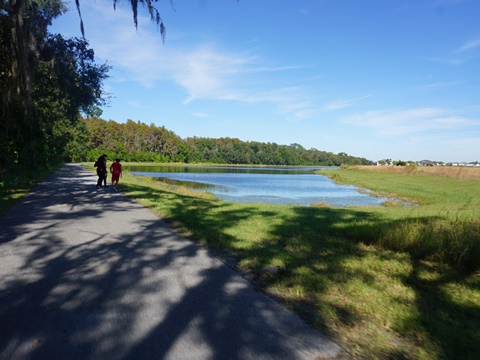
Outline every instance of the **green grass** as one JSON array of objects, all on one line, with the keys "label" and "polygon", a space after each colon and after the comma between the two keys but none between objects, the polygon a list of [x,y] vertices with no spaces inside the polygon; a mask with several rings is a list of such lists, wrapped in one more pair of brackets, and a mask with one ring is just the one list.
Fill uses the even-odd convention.
[{"label": "green grass", "polygon": [[[182,234],[236,260],[238,268],[260,288],[296,311],[307,321],[327,334],[344,347],[353,359],[478,359],[480,352],[480,281],[478,249],[479,181],[454,180],[422,175],[376,174],[350,170],[328,171],[338,181],[360,185],[378,192],[409,200],[421,205],[359,208],[338,208],[318,205],[310,207],[231,203],[221,201],[207,194],[125,173],[120,182],[122,192],[150,208],[169,222]],[[285,270],[268,275],[261,270],[269,266],[277,266]]]},{"label": "green grass", "polygon": [[18,201],[29,193],[35,185],[59,168],[59,166],[54,166],[50,167],[47,167],[33,171],[22,170],[15,173],[1,174],[0,181],[0,216],[4,215],[9,209],[15,205]]},{"label": "green grass", "polygon": [[417,258],[424,259],[433,259],[440,262],[447,263],[463,272],[472,273],[480,270],[480,182],[476,180],[467,180],[447,178],[424,173],[410,174],[406,172],[397,174],[346,169],[333,172],[321,172],[338,182],[352,184],[367,188],[378,194],[397,198],[414,203],[420,206],[395,206],[371,208],[377,218],[386,220],[383,224],[376,222],[374,230],[366,223],[366,228],[359,227],[358,231],[363,231],[363,241],[381,246],[392,250],[407,251]]},{"label": "green grass", "polygon": [[[352,358],[367,359],[477,359],[480,352],[480,283],[478,255],[465,246],[478,246],[478,182],[474,182],[418,176],[402,179],[395,175],[387,176],[342,170],[328,173],[345,182],[360,184],[373,190],[408,200],[422,205],[406,207],[337,208],[326,206],[307,207],[223,202],[207,195],[145,178],[138,178],[127,174],[121,179],[123,192],[150,208],[172,224],[180,233],[237,259],[237,267],[255,281],[256,286],[272,295],[297,312],[308,322],[331,336],[344,347]],[[261,270],[271,265],[287,270],[267,275]]]}]

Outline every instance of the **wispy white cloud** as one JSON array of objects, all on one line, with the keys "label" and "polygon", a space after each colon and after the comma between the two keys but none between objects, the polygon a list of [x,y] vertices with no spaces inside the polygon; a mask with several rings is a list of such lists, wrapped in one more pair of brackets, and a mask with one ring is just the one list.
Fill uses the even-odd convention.
[{"label": "wispy white cloud", "polygon": [[324,75],[313,75],[308,77],[304,80],[309,81],[316,81],[325,79],[327,77]]},{"label": "wispy white cloud", "polygon": [[327,104],[325,107],[326,110],[337,110],[352,106],[353,102],[349,100],[338,100]]},{"label": "wispy white cloud", "polygon": [[223,53],[209,46],[202,46],[192,51],[176,54],[176,65],[172,70],[174,79],[188,94],[186,104],[196,99],[224,99],[232,92],[232,88],[231,84],[237,74],[241,73],[241,69],[249,60],[238,57],[233,54]]},{"label": "wispy white cloud", "polygon": [[440,63],[449,65],[456,66],[464,64],[467,61],[464,59],[462,59],[454,57],[449,56],[447,57],[425,57],[424,59],[428,60],[426,61],[431,61],[436,63]]},{"label": "wispy white cloud", "polygon": [[[139,19],[139,27],[137,31],[133,26],[126,26],[131,20],[131,14],[129,9],[118,8],[112,16],[112,10],[102,7],[97,11],[103,11],[102,24],[91,24],[92,27],[99,30],[91,35],[91,42],[96,50],[96,56],[103,60],[109,60],[114,68],[111,73],[113,82],[133,81],[153,90],[163,82],[172,82],[185,91],[184,105],[198,100],[234,101],[252,103],[267,103],[277,108],[277,112],[283,114],[288,118],[301,119],[312,113],[307,100],[311,95],[297,86],[282,87],[269,81],[268,74],[290,72],[304,67],[300,65],[266,65],[262,59],[254,54],[233,52],[213,43],[197,43],[182,47],[179,43],[162,45],[160,35],[150,30],[151,25],[145,17]],[[101,21],[92,17],[91,21]],[[103,31],[104,27],[109,29]]]},{"label": "wispy white cloud", "polygon": [[131,100],[129,100],[128,103],[131,107],[136,108],[142,108],[143,106],[139,101]]},{"label": "wispy white cloud", "polygon": [[325,109],[330,111],[335,110],[337,110],[353,106],[356,103],[360,101],[368,98],[372,96],[370,95],[365,95],[367,96],[362,96],[357,98],[347,99],[340,99],[329,103],[325,105]]},{"label": "wispy white cloud", "polygon": [[245,69],[244,71],[245,73],[250,72],[248,73],[259,72],[278,72],[290,70],[294,70],[303,68],[303,66],[295,65],[293,66],[287,66],[267,67],[259,67],[257,68],[253,67],[249,69]]},{"label": "wispy white cloud", "polygon": [[472,54],[473,50],[480,48],[480,38],[478,38],[467,42],[463,44],[457,48],[452,50],[451,54],[443,56],[431,57],[425,57],[426,60],[450,65],[455,66],[461,65],[466,63],[476,58]]},{"label": "wispy white cloud", "polygon": [[474,49],[480,47],[480,38],[473,40],[466,43],[461,46],[454,51],[456,52],[463,52]]},{"label": "wispy white cloud", "polygon": [[207,118],[209,115],[207,113],[199,112],[192,112],[191,115],[195,117],[203,118]]},{"label": "wispy white cloud", "polygon": [[441,130],[456,129],[480,124],[480,120],[474,120],[456,115],[445,109],[437,108],[416,108],[412,109],[393,111],[372,111],[361,114],[357,114],[343,119],[343,123],[369,128],[378,135],[387,137],[407,135],[415,133],[429,132],[433,132]]},{"label": "wispy white cloud", "polygon": [[414,88],[419,89],[431,89],[444,88],[460,84],[464,82],[465,81],[451,81],[449,82],[440,82],[422,85],[415,86]]}]

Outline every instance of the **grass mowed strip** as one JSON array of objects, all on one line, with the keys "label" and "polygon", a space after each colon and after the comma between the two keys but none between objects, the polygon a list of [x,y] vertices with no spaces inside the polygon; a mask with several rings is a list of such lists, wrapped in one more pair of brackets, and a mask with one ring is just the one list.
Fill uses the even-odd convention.
[{"label": "grass mowed strip", "polygon": [[357,184],[375,191],[399,197],[421,205],[359,208],[311,207],[232,203],[221,201],[206,193],[198,193],[183,187],[162,183],[150,178],[136,177],[126,173],[121,180],[122,191],[151,209],[168,221],[181,233],[211,248],[233,256],[239,269],[261,289],[269,293],[296,311],[310,323],[328,334],[345,347],[352,358],[367,359],[477,359],[480,352],[480,279],[478,254],[471,254],[478,244],[479,182],[433,177],[429,175],[408,175],[408,182],[398,174],[374,174],[356,170],[341,170],[329,173],[339,181]]}]

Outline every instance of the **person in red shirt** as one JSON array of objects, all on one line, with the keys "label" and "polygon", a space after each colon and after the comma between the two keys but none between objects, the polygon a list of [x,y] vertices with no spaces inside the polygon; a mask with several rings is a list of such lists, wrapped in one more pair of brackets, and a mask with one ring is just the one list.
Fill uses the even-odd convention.
[{"label": "person in red shirt", "polygon": [[114,188],[114,191],[118,191],[117,190],[119,179],[122,173],[122,166],[119,159],[117,158],[114,163],[112,163],[110,167],[110,171],[112,174],[112,184]]}]

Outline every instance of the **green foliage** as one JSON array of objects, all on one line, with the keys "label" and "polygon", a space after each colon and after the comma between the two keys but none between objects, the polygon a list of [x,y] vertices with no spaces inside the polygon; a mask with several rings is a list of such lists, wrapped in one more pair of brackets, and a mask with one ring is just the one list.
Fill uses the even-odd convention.
[{"label": "green foliage", "polygon": [[124,124],[119,124],[114,121],[107,121],[97,118],[87,118],[85,122],[90,136],[89,146],[92,151],[90,156],[81,160],[92,161],[103,153],[119,157],[126,161],[145,162],[173,162],[196,163],[239,164],[270,165],[305,165],[338,166],[342,164],[363,165],[372,163],[366,159],[350,156],[344,153],[336,155],[332,153],[313,149],[307,150],[298,144],[284,145],[279,145],[275,143],[247,142],[234,138],[218,138],[220,139],[194,137],[183,140],[174,133],[162,127],[157,127],[152,124],[148,126],[141,122],[136,122],[129,120]]},{"label": "green foliage", "polygon": [[56,165],[55,167],[46,167],[38,169],[17,169],[16,173],[10,172],[6,172],[0,173],[0,216],[4,215],[12,207],[22,198],[28,194],[37,184],[58,169]]},{"label": "green foliage", "polygon": [[[79,111],[86,113],[98,105],[104,104],[104,95],[101,87],[109,69],[107,65],[96,65],[94,61],[94,51],[88,48],[88,42],[83,39],[64,39],[61,35],[47,36],[41,56],[47,61],[40,63],[37,67],[35,85],[32,94],[33,103],[35,107],[38,121],[42,127],[41,132],[44,137],[44,142],[48,147],[48,156],[63,160],[69,160],[78,159],[87,152],[81,142],[86,140],[84,136],[86,133],[84,124],[77,126],[79,119]],[[72,147],[75,143],[80,146],[77,148]]]},{"label": "green foliage", "polygon": [[93,50],[88,48],[88,40],[75,38],[67,39],[58,34],[56,35],[48,35],[43,42],[40,57],[43,61],[36,67],[35,82],[33,94],[37,111],[42,111],[42,116],[45,117],[53,112],[52,116],[56,118],[65,117],[73,122],[77,121],[79,110],[86,114],[94,113],[96,106],[105,105],[105,95],[102,89],[102,81],[107,78],[109,66],[105,64],[99,66],[95,63]]},{"label": "green foliage", "polygon": [[[80,146],[77,150],[72,145],[81,141],[81,132],[77,127],[80,111],[86,114],[98,113],[98,106],[105,104],[105,94],[102,89],[102,83],[106,76],[110,66],[95,64],[93,50],[88,48],[88,42],[83,39],[66,39],[59,35],[50,34],[47,29],[52,20],[64,12],[66,8],[62,1],[57,0],[18,1],[18,7],[5,9],[0,5],[0,61],[0,86],[0,174],[3,178],[32,169],[36,169],[67,160],[83,156],[88,150]],[[74,140],[74,135],[80,138]]]},{"label": "green foliage", "polygon": [[89,158],[89,149],[88,145],[89,137],[88,131],[86,125],[84,121],[78,121],[75,127],[71,128],[71,132],[67,143],[65,147],[65,156],[69,161],[74,162],[79,162]]}]

